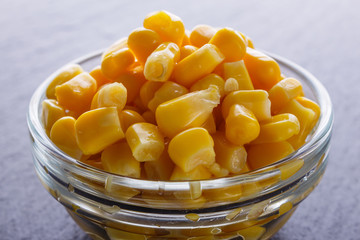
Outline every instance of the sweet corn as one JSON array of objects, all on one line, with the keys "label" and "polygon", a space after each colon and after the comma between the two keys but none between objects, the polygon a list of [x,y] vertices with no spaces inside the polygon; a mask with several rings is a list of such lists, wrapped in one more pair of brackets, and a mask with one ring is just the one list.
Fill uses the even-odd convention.
[{"label": "sweet corn", "polygon": [[211,176],[211,174],[207,168],[203,166],[200,165],[187,172],[184,171],[181,167],[175,166],[175,167],[170,178],[170,180],[174,181],[189,180],[198,180],[209,179]]},{"label": "sweet corn", "polygon": [[146,121],[147,122],[151,123],[156,125],[157,123],[154,112],[150,110],[145,111],[142,115],[142,116]]},{"label": "sweet corn", "polygon": [[[228,176],[229,174],[229,170],[220,166],[216,161],[214,164],[213,164],[208,168],[209,170],[214,176],[218,178]],[[215,138],[214,141],[215,143]],[[216,156],[217,158],[217,153]],[[216,154],[216,151],[215,152]]]},{"label": "sweet corn", "polygon": [[211,38],[215,35],[216,31],[213,27],[206,25],[198,25],[194,27],[190,34],[189,39],[191,44],[195,46],[200,48],[201,47],[209,42]]},{"label": "sweet corn", "polygon": [[170,176],[171,176],[175,165],[174,164],[171,160],[167,151],[164,150],[162,154],[157,160],[153,161],[148,161],[144,163],[144,169],[146,173],[147,179],[154,180],[170,180]]},{"label": "sweet corn", "polygon": [[292,153],[294,149],[291,145],[291,144],[286,141],[282,141],[282,142],[271,143],[267,143],[252,145],[248,148],[247,155],[248,153],[247,160],[249,164],[249,165],[252,170],[258,169],[274,163],[278,161]]},{"label": "sweet corn", "polygon": [[182,43],[181,47],[182,46],[191,45],[190,40],[190,31],[186,29],[185,28],[185,32]]},{"label": "sweet corn", "polygon": [[55,90],[55,94],[57,98],[58,103],[67,109],[71,110],[75,112],[81,113],[89,109],[92,99],[95,94],[97,89],[97,85],[95,79],[87,73],[81,73],[70,80],[60,85],[56,86]]},{"label": "sweet corn", "polygon": [[271,104],[268,98],[268,93],[263,90],[241,90],[230,93],[226,96],[223,101],[222,106],[222,114],[225,120],[229,112],[230,107],[234,104],[238,104],[244,106],[253,112],[255,116],[258,121],[262,121],[271,118]]},{"label": "sweet corn", "polygon": [[269,98],[271,102],[271,110],[273,114],[276,114],[280,110],[291,100],[297,97],[298,96],[302,95],[302,87],[301,83],[297,80],[293,78],[285,78],[274,85],[269,91]]},{"label": "sweet corn", "polygon": [[163,42],[173,42],[179,46],[181,46],[185,33],[185,28],[183,23],[181,19],[177,16],[166,11],[159,11],[148,14],[145,18],[143,24],[145,28],[153,30],[159,34]]},{"label": "sweet corn", "polygon": [[126,48],[128,47],[127,42],[127,38],[121,38],[111,45],[110,46],[108,49],[106,49],[102,55],[102,60],[112,54],[112,53],[124,48]]},{"label": "sweet corn", "polygon": [[226,124],[225,129],[226,139],[232,143],[236,145],[241,146],[250,142],[257,138],[260,132],[260,126],[254,114],[250,110],[243,106],[238,104],[235,104],[230,107],[229,113],[226,119]]},{"label": "sweet corn", "polygon": [[186,87],[190,87],[197,80],[205,76],[213,71],[217,65],[221,63],[224,59],[223,55],[215,45],[210,44],[206,44],[199,49],[182,60],[175,66],[173,75],[176,82]]},{"label": "sweet corn", "polygon": [[256,89],[261,89],[268,90],[272,88],[281,78],[281,73],[280,68],[278,64],[275,60],[263,53],[257,50],[251,48],[247,48],[246,53],[244,57],[244,62],[248,71],[253,84]]},{"label": "sweet corn", "polygon": [[296,101],[300,103],[301,105],[314,111],[315,115],[315,118],[313,126],[315,126],[315,125],[319,118],[321,112],[320,109],[319,105],[317,104],[313,101],[303,96],[300,96],[296,98]]},{"label": "sweet corn", "polygon": [[238,231],[237,230],[237,234],[243,238],[243,239],[250,240],[256,240],[260,239],[265,232],[266,232],[266,228],[259,226],[253,226],[253,227],[242,229]]},{"label": "sweet corn", "polygon": [[123,109],[126,103],[127,99],[127,90],[122,83],[114,82],[115,83],[110,83],[105,85],[97,91],[92,100],[91,107],[91,109],[94,109],[104,107],[117,107],[117,110],[120,111]]},{"label": "sweet corn", "polygon": [[134,54],[132,52],[129,48],[125,47],[118,50],[114,51],[107,55],[102,59],[101,65],[101,69],[104,75],[109,78],[113,79],[117,78],[120,74],[126,71],[134,64],[135,60]]},{"label": "sweet corn", "polygon": [[219,89],[219,91],[222,98],[225,95],[224,90],[225,80],[224,82],[223,78],[216,74],[212,73],[211,73],[197,81],[191,86],[190,90],[191,92],[196,91],[208,89],[210,85],[216,85]]},{"label": "sweet corn", "polygon": [[75,119],[71,117],[66,116],[59,119],[55,122],[51,129],[50,134],[50,138],[55,145],[67,154],[72,157],[76,159],[80,159],[83,155],[81,150],[79,148],[76,141],[75,130]]},{"label": "sweet corn", "polygon": [[54,123],[59,119],[65,116],[65,110],[55,101],[57,100],[49,99],[45,99],[42,103],[42,112],[41,116],[42,118],[42,122],[47,133],[49,135],[51,129]]},{"label": "sweet corn", "polygon": [[197,50],[198,50],[198,48],[194,46],[190,45],[186,45],[180,48],[180,60],[181,60],[193,53]]},{"label": "sweet corn", "polygon": [[260,143],[264,143],[277,142],[284,141],[295,135],[299,133],[300,129],[300,124],[296,116],[288,113],[276,115],[267,120],[260,123],[260,133],[257,139],[252,142],[252,144]]},{"label": "sweet corn", "polygon": [[214,142],[214,148],[216,156],[216,162],[222,167],[226,169],[231,173],[238,173],[243,169],[244,169],[246,165],[247,153],[244,147],[242,146],[238,146],[231,143],[227,140],[225,136],[225,134],[219,131],[212,135]]},{"label": "sweet corn", "polygon": [[55,94],[55,90],[56,86],[60,85],[68,81],[83,72],[83,70],[80,65],[76,64],[69,64],[57,71],[57,73],[52,80],[48,86],[46,90],[46,97],[50,99],[54,99],[56,98]]},{"label": "sweet corn", "polygon": [[83,151],[84,154],[94,154],[98,153],[108,146],[124,138],[124,134],[121,127],[118,115],[117,107],[103,107],[105,108],[100,108],[83,113],[76,121],[75,124],[76,137],[79,148]]},{"label": "sweet corn", "polygon": [[174,43],[170,42],[166,42],[158,46],[150,55],[147,59],[144,68],[144,75],[147,80],[152,81],[166,82],[169,79],[171,75],[175,65],[178,61],[180,57],[180,50],[178,46]]},{"label": "sweet corn", "polygon": [[210,134],[212,134],[216,132],[216,124],[212,113],[208,118],[201,126],[201,127],[206,129]]},{"label": "sweet corn", "polygon": [[223,74],[225,79],[232,78],[236,79],[237,83],[238,81],[239,90],[254,90],[254,88],[251,80],[243,60],[235,62],[227,62],[223,64]]},{"label": "sweet corn", "polygon": [[197,127],[199,128],[191,128],[187,130],[183,131],[177,135],[170,141],[168,151],[172,161],[184,171],[188,172],[192,170],[197,166],[202,165],[209,166],[215,162],[214,144],[213,140],[207,131],[203,128]]},{"label": "sweet corn", "polygon": [[164,138],[159,131],[157,126],[150,123],[135,123],[128,128],[125,135],[134,157],[138,162],[153,161],[159,159],[165,147],[164,142]]},{"label": "sweet corn", "polygon": [[146,81],[142,86],[139,94],[141,101],[144,106],[148,106],[149,101],[154,97],[155,93],[163,84],[162,82]]},{"label": "sweet corn", "polygon": [[164,102],[168,101],[172,99],[176,98],[188,93],[188,90],[184,87],[174,82],[168,81],[167,81],[155,92],[154,96],[150,102],[149,100],[148,107],[151,111],[155,112],[157,107]]},{"label": "sweet corn", "polygon": [[173,137],[180,132],[186,129],[193,127],[200,127],[208,118],[211,115],[213,108],[217,106],[220,102],[220,96],[219,91],[217,87],[212,84],[208,89],[189,93],[163,103],[158,106],[155,114],[157,123],[160,129],[165,135],[169,137]]},{"label": "sweet corn", "polygon": [[97,84],[97,88],[99,88],[104,85],[113,81],[111,80],[104,76],[104,75],[101,70],[101,68],[102,67],[98,66],[94,68],[89,72],[90,76],[91,76],[96,80]]},{"label": "sweet corn", "polygon": [[237,33],[237,32],[230,28],[222,28],[216,32],[214,36],[210,39],[209,43],[216,45],[219,49],[224,55],[225,57],[225,61],[230,62],[238,61],[242,59],[244,57],[246,50],[246,45],[244,40],[241,35]]},{"label": "sweet corn", "polygon": [[250,37],[247,36],[241,32],[238,32],[242,37],[245,41],[247,47],[255,49],[254,48],[254,46],[252,41]]},{"label": "sweet corn", "polygon": [[203,192],[204,197],[210,201],[214,201],[221,202],[228,201],[228,202],[232,201],[236,201],[240,199],[242,196],[242,186],[240,185],[234,185],[234,186],[218,189],[211,189],[204,191]]},{"label": "sweet corn", "polygon": [[146,81],[143,75],[143,70],[141,66],[137,66],[136,68],[130,70],[123,73],[115,79],[115,81],[123,84],[127,90],[127,104],[132,103],[136,98],[139,94],[140,89],[141,87],[145,82]]},{"label": "sweet corn", "polygon": [[160,45],[162,41],[158,33],[150,29],[140,28],[139,28],[132,31],[128,37],[128,38],[127,42],[128,46],[132,51],[136,57],[136,59],[144,65],[147,59],[154,50]]},{"label": "sweet corn", "polygon": [[279,167],[277,168],[280,170],[281,174],[281,180],[285,180],[289,178],[295,174],[299,169],[303,167],[304,163],[304,160],[302,159],[295,159],[290,162],[283,164]]},{"label": "sweet corn", "polygon": [[126,142],[123,141],[118,143],[111,145],[104,149],[101,155],[101,159],[104,170],[113,173],[117,174],[136,178],[140,178],[140,162],[135,159],[132,154],[131,150]]},{"label": "sweet corn", "polygon": [[239,85],[236,79],[234,78],[228,78],[225,82],[224,87],[224,91],[226,95],[234,91],[240,90],[239,89]]},{"label": "sweet corn", "polygon": [[131,110],[122,110],[119,114],[120,125],[121,125],[123,132],[126,132],[127,128],[136,123],[145,122],[145,120],[138,112]]}]

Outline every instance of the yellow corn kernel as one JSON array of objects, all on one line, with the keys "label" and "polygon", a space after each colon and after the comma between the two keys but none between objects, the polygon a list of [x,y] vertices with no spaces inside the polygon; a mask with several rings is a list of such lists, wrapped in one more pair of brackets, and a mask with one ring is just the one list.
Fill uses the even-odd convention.
[{"label": "yellow corn kernel", "polygon": [[242,59],[244,57],[246,50],[246,45],[244,40],[241,35],[237,33],[237,32],[230,28],[222,28],[216,32],[214,36],[210,39],[209,43],[216,45],[219,49],[224,55],[225,57],[225,61],[230,62],[238,61]]},{"label": "yellow corn kernel", "polygon": [[238,32],[242,37],[245,41],[247,47],[255,49],[254,48],[254,46],[252,41],[251,38],[244,34],[240,32]]},{"label": "yellow corn kernel", "polygon": [[252,145],[248,148],[247,155],[248,153],[247,160],[249,167],[253,170],[258,169],[269,165],[274,163],[282,159],[290,154],[294,151],[294,149],[291,145],[291,144],[286,141],[282,141],[282,142],[271,143],[267,143]]},{"label": "yellow corn kernel", "polygon": [[130,48],[136,57],[136,59],[144,65],[146,61],[146,60],[150,55],[161,43],[162,42],[160,37],[159,34],[154,31],[150,29],[140,28],[138,28],[133,31],[128,37],[127,43],[129,48]]},{"label": "yellow corn kernel", "polygon": [[141,112],[141,108],[140,110],[137,106],[129,105],[125,105],[123,109],[124,110],[131,110],[136,112],[140,114],[141,114],[142,110]]},{"label": "yellow corn kernel", "polygon": [[205,190],[203,191],[203,195],[207,200],[212,202],[213,201],[223,202],[226,201],[235,201],[239,200],[242,196],[242,186],[240,185],[235,185],[233,186],[224,188],[214,189]]},{"label": "yellow corn kernel", "polygon": [[301,96],[300,96],[296,98],[296,102],[297,100],[301,105],[314,111],[315,114],[314,127],[320,115],[321,111],[319,105],[317,104],[313,101],[305,97]]},{"label": "yellow corn kernel", "polygon": [[55,145],[67,154],[72,157],[76,159],[80,159],[83,155],[81,150],[79,148],[76,141],[75,130],[75,119],[72,117],[63,117],[61,118],[55,122],[51,129],[50,134],[50,138]]},{"label": "yellow corn kernel", "polygon": [[269,98],[271,102],[271,110],[273,114],[276,114],[280,110],[291,100],[302,94],[302,87],[301,83],[297,80],[293,78],[285,78],[274,85],[269,91]]},{"label": "yellow corn kernel", "polygon": [[92,100],[91,107],[91,109],[94,109],[104,107],[117,107],[118,111],[121,111],[124,107],[126,103],[127,99],[127,91],[123,84],[116,82],[112,83],[110,83],[105,85],[97,91]]},{"label": "yellow corn kernel", "polygon": [[147,179],[154,180],[170,180],[170,175],[171,177],[174,168],[174,164],[171,160],[167,151],[163,151],[162,155],[156,160],[154,161],[149,161],[144,163],[144,169],[146,173]]},{"label": "yellow corn kernel", "polygon": [[278,64],[275,60],[263,53],[257,50],[251,48],[247,48],[246,53],[244,57],[244,62],[245,64],[253,84],[256,89],[261,89],[268,90],[272,88],[276,83],[280,81],[281,77],[281,73],[280,68]]},{"label": "yellow corn kernel", "polygon": [[240,237],[241,235],[243,239],[250,240],[259,240],[266,231],[266,228],[259,226],[255,226],[251,227],[239,230],[237,233]]},{"label": "yellow corn kernel", "polygon": [[260,126],[254,114],[250,110],[243,106],[238,104],[235,104],[230,107],[229,113],[226,119],[225,133],[227,140],[236,145],[241,146],[250,142],[257,138],[260,132]]},{"label": "yellow corn kernel", "polygon": [[141,100],[139,95],[133,100],[133,104],[132,105],[137,108],[139,113],[142,113],[146,111],[147,110],[149,109],[145,106],[143,104]]},{"label": "yellow corn kernel", "polygon": [[101,70],[101,68],[102,67],[98,66],[94,68],[89,72],[90,76],[91,76],[95,79],[97,83],[97,87],[99,88],[104,85],[108,83],[111,83],[112,81],[106,77],[104,75]]},{"label": "yellow corn kernel", "polygon": [[254,88],[251,80],[243,60],[235,62],[227,62],[223,64],[223,70],[224,78],[226,79],[231,78],[235,78],[238,83],[239,87],[239,90],[254,90]]},{"label": "yellow corn kernel", "polygon": [[213,114],[211,114],[208,118],[201,126],[201,127],[206,129],[210,134],[212,134],[216,132],[216,125]]},{"label": "yellow corn kernel", "polygon": [[191,92],[196,91],[208,89],[210,85],[216,85],[219,89],[219,91],[222,98],[224,95],[224,88],[225,82],[223,79],[223,78],[216,74],[212,73],[211,73],[197,81],[191,86],[190,90]]},{"label": "yellow corn kernel", "polygon": [[114,43],[107,49],[106,49],[102,55],[102,59],[103,59],[107,57],[112,54],[112,53],[124,48],[126,48],[128,47],[127,43],[127,39],[126,37],[118,40]]},{"label": "yellow corn kernel", "polygon": [[216,161],[219,165],[227,170],[232,173],[239,173],[245,168],[246,164],[247,154],[245,148],[242,146],[238,146],[231,143],[226,139],[223,132],[219,131],[212,135],[214,142],[214,148],[216,156]]},{"label": "yellow corn kernel", "polygon": [[209,179],[211,176],[211,174],[208,169],[203,166],[199,165],[190,171],[187,172],[183,171],[183,169],[177,166],[175,166],[175,167],[170,178],[170,180],[174,181],[189,180],[200,180]]},{"label": "yellow corn kernel", "polygon": [[272,117],[268,120],[266,120],[260,123],[260,133],[257,139],[252,142],[252,144],[264,143],[277,142],[284,141],[295,135],[299,133],[300,129],[300,124],[296,116],[288,113],[279,114]]},{"label": "yellow corn kernel", "polygon": [[307,108],[300,104],[297,100],[294,99],[287,103],[287,105],[279,112],[282,113],[290,113],[296,116],[298,119],[300,123],[300,130],[298,134],[288,139],[288,142],[296,149],[300,148],[305,142],[306,139],[313,127],[316,123],[316,113],[311,109]]},{"label": "yellow corn kernel", "polygon": [[181,96],[188,93],[188,90],[184,87],[176,83],[170,81],[166,81],[155,93],[154,96],[150,102],[149,100],[148,107],[151,111],[155,112],[156,108],[162,103]]},{"label": "yellow corn kernel", "polygon": [[145,28],[150,29],[158,33],[163,41],[164,42],[173,42],[179,46],[181,46],[185,33],[185,28],[183,23],[181,19],[177,16],[166,11],[158,11],[148,14],[144,20],[143,25]]},{"label": "yellow corn kernel", "polygon": [[115,81],[123,84],[127,90],[127,104],[131,103],[136,99],[139,94],[141,86],[145,83],[145,79],[142,72],[142,67],[138,66],[130,71],[127,71],[123,73],[115,79]]},{"label": "yellow corn kernel", "polygon": [[142,116],[146,121],[147,122],[151,123],[156,125],[157,124],[154,112],[150,110],[146,111],[142,114]]},{"label": "yellow corn kernel", "polygon": [[217,65],[221,63],[224,59],[223,55],[218,49],[215,45],[210,44],[206,44],[199,49],[182,60],[175,66],[174,70],[174,74],[173,74],[175,81],[186,87],[190,87],[195,81],[205,76],[213,71]]},{"label": "yellow corn kernel", "polygon": [[195,46],[200,48],[201,47],[209,42],[211,38],[215,35],[216,31],[213,27],[206,25],[196,25],[191,32],[189,37],[190,41],[191,44]]},{"label": "yellow corn kernel", "polygon": [[119,114],[120,125],[121,125],[123,132],[126,132],[127,128],[136,123],[145,122],[145,120],[138,112],[131,110],[122,110]]},{"label": "yellow corn kernel", "polygon": [[55,101],[57,100],[49,99],[45,99],[42,103],[42,113],[41,118],[42,116],[42,122],[47,133],[48,134],[49,134],[52,127],[55,122],[59,119],[65,116],[65,110]]},{"label": "yellow corn kernel", "polygon": [[304,160],[302,159],[295,159],[290,162],[283,164],[279,167],[277,168],[280,170],[281,174],[281,180],[285,180],[289,178],[295,174],[300,169],[301,169],[304,164]]},{"label": "yellow corn kernel", "polygon": [[148,106],[149,101],[154,97],[156,91],[161,87],[163,83],[162,82],[146,81],[142,86],[139,94],[141,101],[144,106]]},{"label": "yellow corn kernel", "polygon": [[181,132],[177,135],[170,141],[168,149],[169,155],[173,162],[184,171],[188,172],[200,165],[211,166],[215,161],[214,143],[212,138],[206,129],[198,127],[194,128],[191,128]]},{"label": "yellow corn kernel", "polygon": [[81,113],[89,109],[92,99],[96,92],[97,88],[97,84],[94,78],[87,73],[81,73],[70,80],[60,85],[55,88],[55,94],[57,98],[58,103],[67,109],[71,110],[78,113]]},{"label": "yellow corn kernel", "polygon": [[136,161],[136,160],[133,156],[130,148],[126,142],[124,141],[111,145],[105,148],[101,155],[101,159],[104,170],[113,173],[117,174],[136,178],[140,178],[140,162]]},{"label": "yellow corn kernel", "polygon": [[54,99],[56,98],[55,94],[55,90],[56,86],[60,85],[68,81],[83,72],[83,70],[80,65],[76,64],[70,64],[65,66],[56,72],[55,75],[52,80],[48,86],[46,90],[46,97],[50,99]]},{"label": "yellow corn kernel", "polygon": [[193,53],[197,50],[198,50],[198,48],[194,46],[190,45],[186,45],[180,48],[180,60],[181,60]]},{"label": "yellow corn kernel", "polygon": [[180,51],[178,46],[174,43],[170,42],[166,42],[158,46],[150,55],[147,59],[144,68],[144,75],[147,80],[152,81],[156,81],[163,82],[167,81],[170,77],[173,71],[175,65],[180,57]]},{"label": "yellow corn kernel", "polygon": [[83,113],[75,122],[75,127],[77,142],[80,148],[84,154],[95,154],[101,151],[106,147],[125,137],[121,127],[118,115],[117,107],[106,107],[104,108],[100,108]]},{"label": "yellow corn kernel", "polygon": [[214,162],[216,163],[213,164],[208,168],[211,173],[216,177],[218,178],[223,177],[225,177],[229,175],[229,170],[226,169],[221,167],[218,163]]},{"label": "yellow corn kernel", "polygon": [[241,90],[230,93],[226,96],[223,101],[222,106],[222,115],[225,120],[229,112],[230,107],[234,104],[238,104],[244,106],[253,112],[255,116],[258,121],[262,121],[271,118],[271,104],[268,98],[268,93],[263,90]]},{"label": "yellow corn kernel", "polygon": [[220,96],[219,91],[217,87],[212,84],[208,89],[189,93],[163,103],[158,106],[155,113],[157,123],[160,129],[165,135],[169,137],[173,137],[180,132],[186,129],[193,127],[200,127],[208,118],[211,115],[213,108],[217,106],[220,102]]},{"label": "yellow corn kernel", "polygon": [[129,48],[125,47],[113,52],[112,52],[103,58],[101,62],[101,69],[104,75],[109,78],[111,79],[115,79],[116,78],[122,73],[129,69],[134,63],[135,62],[135,58],[132,52]]},{"label": "yellow corn kernel", "polygon": [[234,91],[240,90],[239,89],[239,85],[236,79],[234,78],[228,78],[225,82],[224,87],[224,91],[226,95]]},{"label": "yellow corn kernel", "polygon": [[165,147],[164,138],[160,132],[157,126],[150,123],[135,123],[128,128],[125,135],[128,143],[136,160],[140,162],[150,161],[154,161],[158,159],[161,155]]}]

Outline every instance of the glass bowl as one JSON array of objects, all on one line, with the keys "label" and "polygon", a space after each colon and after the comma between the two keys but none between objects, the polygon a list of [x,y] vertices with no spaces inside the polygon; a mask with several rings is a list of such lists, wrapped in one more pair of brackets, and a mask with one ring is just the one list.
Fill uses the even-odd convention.
[{"label": "glass bowl", "polygon": [[[287,76],[296,78],[302,82],[306,96],[317,102],[322,110],[317,124],[305,144],[292,154],[276,163],[258,170],[235,176],[207,180],[189,181],[155,181],[135,179],[106,172],[85,164],[66,155],[53,144],[46,134],[41,121],[41,103],[45,98],[45,90],[55,73],[41,84],[31,98],[27,120],[31,136],[33,160],[37,174],[42,184],[55,199],[64,206],[70,215],[80,227],[94,239],[207,239],[268,239],[282,227],[302,201],[310,194],[320,181],[326,167],[333,122],[332,106],[329,95],[321,83],[305,69],[284,58],[268,53],[278,62],[283,73]],[[85,70],[90,70],[100,62],[101,50],[71,62],[80,64]]]}]

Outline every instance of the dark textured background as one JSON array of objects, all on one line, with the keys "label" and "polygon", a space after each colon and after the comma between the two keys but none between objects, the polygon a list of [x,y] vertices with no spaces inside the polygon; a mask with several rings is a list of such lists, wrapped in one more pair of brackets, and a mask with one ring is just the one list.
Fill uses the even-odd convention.
[{"label": "dark textured background", "polygon": [[277,240],[326,239],[360,239],[360,186],[359,182],[360,162],[360,103],[358,95],[360,91],[360,32],[360,1],[335,0],[319,1],[289,0],[261,1],[139,1],[134,0],[122,1],[52,1],[0,0],[0,199],[0,240],[29,239],[84,240],[88,238],[75,224],[60,205],[48,194],[37,179],[32,163],[28,133],[25,118],[30,97],[37,85],[58,68],[73,59],[95,50],[105,47],[142,24],[142,20],[146,14],[154,10],[165,9],[181,17],[189,30],[199,22],[215,26],[229,26],[242,31],[252,37],[256,47],[270,51],[283,56],[305,67],[316,76],[327,88],[332,98],[335,111],[335,123],[329,164],[325,175],[321,183],[313,193],[304,201],[290,220],[273,239]]}]

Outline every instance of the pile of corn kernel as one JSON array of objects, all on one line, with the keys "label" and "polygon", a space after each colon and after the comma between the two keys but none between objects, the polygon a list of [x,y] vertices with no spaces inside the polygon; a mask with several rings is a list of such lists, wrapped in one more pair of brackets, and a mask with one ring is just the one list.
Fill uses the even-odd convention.
[{"label": "pile of corn kernel", "polygon": [[188,32],[179,17],[164,11],[148,14],[144,20],[143,27],[133,30],[128,37],[120,39],[108,48],[101,57],[101,64],[87,73],[78,64],[70,64],[61,69],[49,85],[46,92],[47,97],[42,104],[42,118],[45,130],[54,144],[68,155],[85,163],[109,172],[136,178],[156,180],[191,180],[215,178],[238,174],[263,167],[280,160],[302,146],[320,116],[320,109],[318,105],[304,96],[301,83],[297,80],[283,75],[276,61],[262,52],[255,49],[250,38],[242,33],[230,28],[215,28],[205,25],[198,25]]}]

